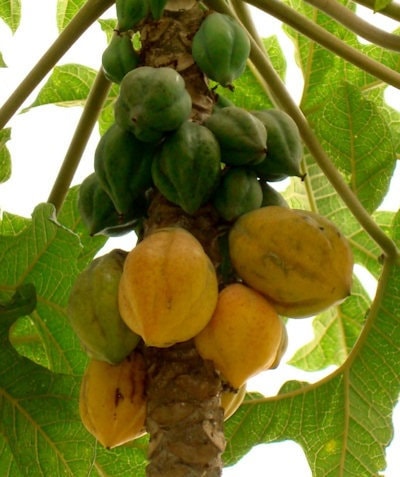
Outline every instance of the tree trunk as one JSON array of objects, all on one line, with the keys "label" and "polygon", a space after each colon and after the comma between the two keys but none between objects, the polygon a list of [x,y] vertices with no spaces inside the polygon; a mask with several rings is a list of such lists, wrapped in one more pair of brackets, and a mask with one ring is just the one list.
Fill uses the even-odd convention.
[{"label": "tree trunk", "polygon": [[[148,457],[147,477],[216,477],[222,474],[222,456],[225,446],[225,439],[223,430],[224,412],[221,406],[222,382],[212,363],[204,361],[198,354],[191,340],[168,348],[145,347],[144,352],[148,370],[146,427],[150,437]],[[155,67],[173,67],[185,78],[186,87],[192,98],[192,120],[202,122],[211,112],[215,99],[202,72],[196,67],[191,54],[191,41],[204,17],[204,12],[194,0],[170,0],[160,21],[145,23],[140,30],[142,46],[142,64]],[[144,226],[143,237],[156,228],[174,225],[187,229],[199,240],[217,269],[220,261],[218,239],[224,228],[213,208],[207,205],[193,215],[186,214],[155,191],[153,199],[148,211],[149,217]]]}]

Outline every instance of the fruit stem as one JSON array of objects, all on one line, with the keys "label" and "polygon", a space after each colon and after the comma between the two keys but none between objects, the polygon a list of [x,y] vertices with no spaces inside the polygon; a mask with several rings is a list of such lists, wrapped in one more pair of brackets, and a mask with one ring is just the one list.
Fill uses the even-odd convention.
[{"label": "fruit stem", "polygon": [[53,204],[58,212],[61,208],[87,143],[95,125],[111,85],[110,81],[106,79],[101,68],[95,79],[87,99],[81,116],[76,128],[60,169],[49,196],[48,202]]},{"label": "fruit stem", "polygon": [[[249,35],[251,43],[250,59],[259,73],[257,77],[266,92],[276,104],[290,115],[296,123],[306,146],[323,172],[359,223],[371,237],[382,249],[387,256],[398,257],[399,251],[394,242],[374,221],[370,215],[364,208],[356,196],[344,180],[323,148],[303,113],[291,96],[282,80],[277,73],[264,49],[260,47],[257,41]],[[206,0],[208,5],[218,11],[228,14],[237,18],[233,9],[228,6],[221,0]]]},{"label": "fruit stem", "polygon": [[59,60],[98,17],[114,3],[114,0],[88,0],[53,43],[5,102],[0,110],[0,130],[4,127],[17,111],[18,109],[40,82]]}]

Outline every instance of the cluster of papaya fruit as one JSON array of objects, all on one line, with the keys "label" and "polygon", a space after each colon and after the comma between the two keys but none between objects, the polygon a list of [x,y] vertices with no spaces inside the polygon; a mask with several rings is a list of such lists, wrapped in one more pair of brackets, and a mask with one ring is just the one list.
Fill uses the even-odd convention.
[{"label": "cluster of papaya fruit", "polygon": [[[310,316],[344,300],[350,293],[353,261],[349,243],[332,222],[314,212],[291,209],[269,183],[291,176],[302,176],[300,169],[302,147],[299,132],[293,120],[280,110],[248,111],[218,99],[211,114],[201,123],[191,120],[192,101],[181,75],[170,67],[139,66],[141,62],[110,61],[110,50],[116,38],[131,38],[122,34],[134,30],[135,24],[149,17],[161,18],[165,2],[117,0],[118,31],[102,58],[107,76],[119,83],[119,95],[115,104],[115,122],[101,138],[95,152],[94,171],[80,186],[79,209],[90,234],[101,233],[111,235],[133,229],[146,218],[150,192],[155,189],[189,216],[206,204],[212,205],[228,232],[228,256],[235,276],[222,284],[215,265],[194,233],[175,224],[149,231],[129,253],[117,249],[96,259],[78,276],[70,295],[68,313],[71,324],[91,359],[83,378],[80,401],[81,417],[88,430],[106,447],[121,445],[145,433],[146,397],[146,370],[142,347],[169,347],[192,339],[201,358],[212,361],[226,386],[220,400],[228,418],[244,399],[247,380],[259,372],[276,367],[286,349],[287,335],[282,317]],[[208,12],[192,40],[193,59],[206,77],[228,87],[244,71],[250,48],[246,33],[234,19],[216,12]]]}]

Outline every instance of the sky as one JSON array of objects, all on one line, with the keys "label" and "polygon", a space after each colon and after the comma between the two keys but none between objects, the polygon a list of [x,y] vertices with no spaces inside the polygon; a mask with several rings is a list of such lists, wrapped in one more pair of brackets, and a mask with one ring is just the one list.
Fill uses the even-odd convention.
[{"label": "sky", "polygon": [[[29,217],[32,211],[32,205],[46,201],[81,112],[80,108],[59,108],[50,106],[38,108],[26,114],[19,114],[9,123],[13,128],[13,139],[8,143],[13,159],[13,176],[7,183],[0,185],[0,209]],[[43,53],[51,41],[56,38],[55,17],[55,0],[50,0],[23,1],[23,15],[21,27],[13,37],[7,28],[0,24],[0,49],[9,68],[0,71],[0,106]],[[234,467],[224,469],[223,477],[242,477],[248,473],[253,477],[264,477],[269,474],[278,477],[312,477],[301,446],[292,442],[281,443],[257,446]],[[267,372],[249,382],[248,390],[257,390],[271,396],[276,392],[287,379],[299,379],[313,382],[329,373],[332,369],[316,373],[304,373],[284,363],[297,348],[312,338],[312,319],[292,320],[289,326],[289,346],[281,366],[276,370]],[[104,35],[96,24],[64,57],[60,63],[81,63],[97,69],[100,65],[99,44],[106,46]],[[93,169],[93,151],[99,139],[98,131],[94,131],[72,184],[79,184]],[[389,450],[389,465],[384,477],[397,477],[400,466],[400,453],[394,450],[400,446],[400,437],[397,432],[393,443]],[[135,238],[131,233],[117,241],[109,241],[107,248],[129,248],[134,245]],[[399,194],[394,189],[385,205],[394,209],[400,206]],[[293,78],[293,96],[301,94],[294,86],[299,80],[294,67],[287,76]],[[265,17],[258,14],[255,19],[261,30],[265,31]],[[284,50],[290,52],[291,43],[279,34]],[[393,104],[400,108],[400,94],[392,93]],[[400,409],[396,409],[395,415],[396,429],[400,429]],[[268,35],[277,28],[278,23],[274,21],[273,26],[268,22]],[[37,88],[24,105],[29,105],[38,93]],[[374,284],[368,283],[370,293],[374,294]],[[392,22],[387,26],[392,29]]]}]

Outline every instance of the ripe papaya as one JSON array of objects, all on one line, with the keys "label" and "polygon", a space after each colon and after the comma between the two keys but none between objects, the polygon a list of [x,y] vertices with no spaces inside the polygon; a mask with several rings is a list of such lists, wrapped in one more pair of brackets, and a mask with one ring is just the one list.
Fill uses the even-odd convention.
[{"label": "ripe papaya", "polygon": [[203,328],[211,317],[217,302],[218,290],[217,276],[212,263],[195,237],[187,231],[177,226],[158,230],[144,238],[127,256],[119,288],[119,307],[122,318],[133,331],[141,336],[148,346],[167,347],[175,343],[189,340]]},{"label": "ripe papaya", "polygon": [[127,35],[123,35],[116,33],[112,38],[102,55],[102,67],[106,78],[115,83],[119,84],[124,76],[130,71],[136,68],[139,62],[139,55],[133,47],[131,38]]},{"label": "ripe papaya", "polygon": [[261,206],[263,207],[265,206],[276,205],[284,207],[290,207],[282,195],[268,183],[263,181],[260,181],[262,192],[263,197],[262,198],[262,202]]},{"label": "ripe papaya", "polygon": [[128,214],[136,200],[140,201],[142,196],[152,185],[151,166],[155,148],[152,144],[140,142],[132,133],[121,128],[114,122],[100,139],[95,151],[94,164],[94,168],[101,186],[109,195],[118,213],[123,215]]},{"label": "ripe papaya", "polygon": [[266,158],[260,163],[254,166],[258,176],[267,181],[279,181],[291,176],[303,177],[300,168],[300,164],[302,156],[302,144],[300,135],[296,124],[292,118],[286,113],[280,110],[273,109],[268,110],[252,111],[252,114],[260,120],[264,125],[267,131],[267,151]]},{"label": "ripe papaya", "polygon": [[140,337],[130,330],[120,316],[118,305],[118,289],[124,262],[127,253],[117,249],[92,261],[86,269],[79,274],[72,288],[69,299],[67,313],[70,323],[88,355],[92,358],[114,364],[123,360],[138,344]]},{"label": "ripe papaya", "polygon": [[266,298],[256,291],[240,283],[233,283],[223,288],[219,295],[217,305],[211,319],[203,329],[195,336],[194,341],[197,350],[203,359],[211,360],[223,378],[235,389],[239,389],[251,377],[266,369],[273,364],[281,342],[281,338],[284,326],[276,311]]},{"label": "ripe papaya", "polygon": [[181,75],[173,69],[168,67],[155,68],[148,66],[141,66],[127,73],[120,83],[120,92],[115,104],[115,120],[121,128],[131,131],[139,140],[147,142],[157,142],[167,133],[179,128],[190,116],[192,104],[190,95],[185,87],[185,82]]},{"label": "ripe papaya", "polygon": [[212,202],[215,208],[223,219],[229,221],[234,221],[241,215],[252,210],[260,207],[262,202],[263,196],[261,186],[254,171],[244,167],[234,167],[226,171],[223,175],[221,181],[213,198]]},{"label": "ripe papaya", "polygon": [[267,206],[250,212],[241,216],[233,225],[229,234],[229,246],[231,261],[237,273],[247,284],[267,297],[281,315],[289,317],[302,317],[314,315],[333,305],[341,302],[350,294],[352,281],[353,257],[349,243],[332,222],[316,213],[277,206]]},{"label": "ripe papaya", "polygon": [[267,130],[261,121],[243,108],[232,106],[228,106],[217,110],[204,121],[204,125],[213,132],[219,143],[221,150],[221,161],[229,165],[237,166],[260,163],[266,157],[267,147]]},{"label": "ripe papaya", "polygon": [[78,198],[78,209],[83,222],[88,230],[90,235],[96,235],[117,236],[133,230],[138,221],[146,214],[146,201],[145,197],[138,198],[132,206],[126,215],[119,214],[107,192],[101,186],[98,177],[96,173],[92,173],[83,180],[80,186]]},{"label": "ripe papaya", "polygon": [[154,158],[152,166],[152,177],[155,186],[168,200],[178,205],[189,214],[193,213],[208,200],[218,184],[221,170],[220,157],[220,149],[217,141],[209,129],[197,123],[187,121],[180,128],[165,139],[158,154]]},{"label": "ripe papaya", "polygon": [[228,15],[216,12],[212,12],[205,17],[193,38],[192,45],[192,55],[195,62],[203,73],[209,78],[224,86],[230,86],[234,80],[244,72],[250,51],[250,42],[247,33],[237,21]]},{"label": "ripe papaya", "polygon": [[149,5],[147,0],[116,0],[115,4],[118,23],[118,29],[121,31],[126,31],[132,29],[142,20],[148,15],[149,9]]},{"label": "ripe papaya", "polygon": [[80,390],[79,409],[81,420],[88,431],[106,448],[113,448],[129,442],[145,434],[146,402],[145,392],[146,370],[143,357],[139,352],[135,351],[118,364],[112,365],[103,361],[90,360],[83,377]]},{"label": "ripe papaya", "polygon": [[245,397],[246,393],[246,382],[237,390],[231,390],[225,389],[221,394],[221,404],[224,410],[224,420],[228,419],[235,413],[242,403]]}]

